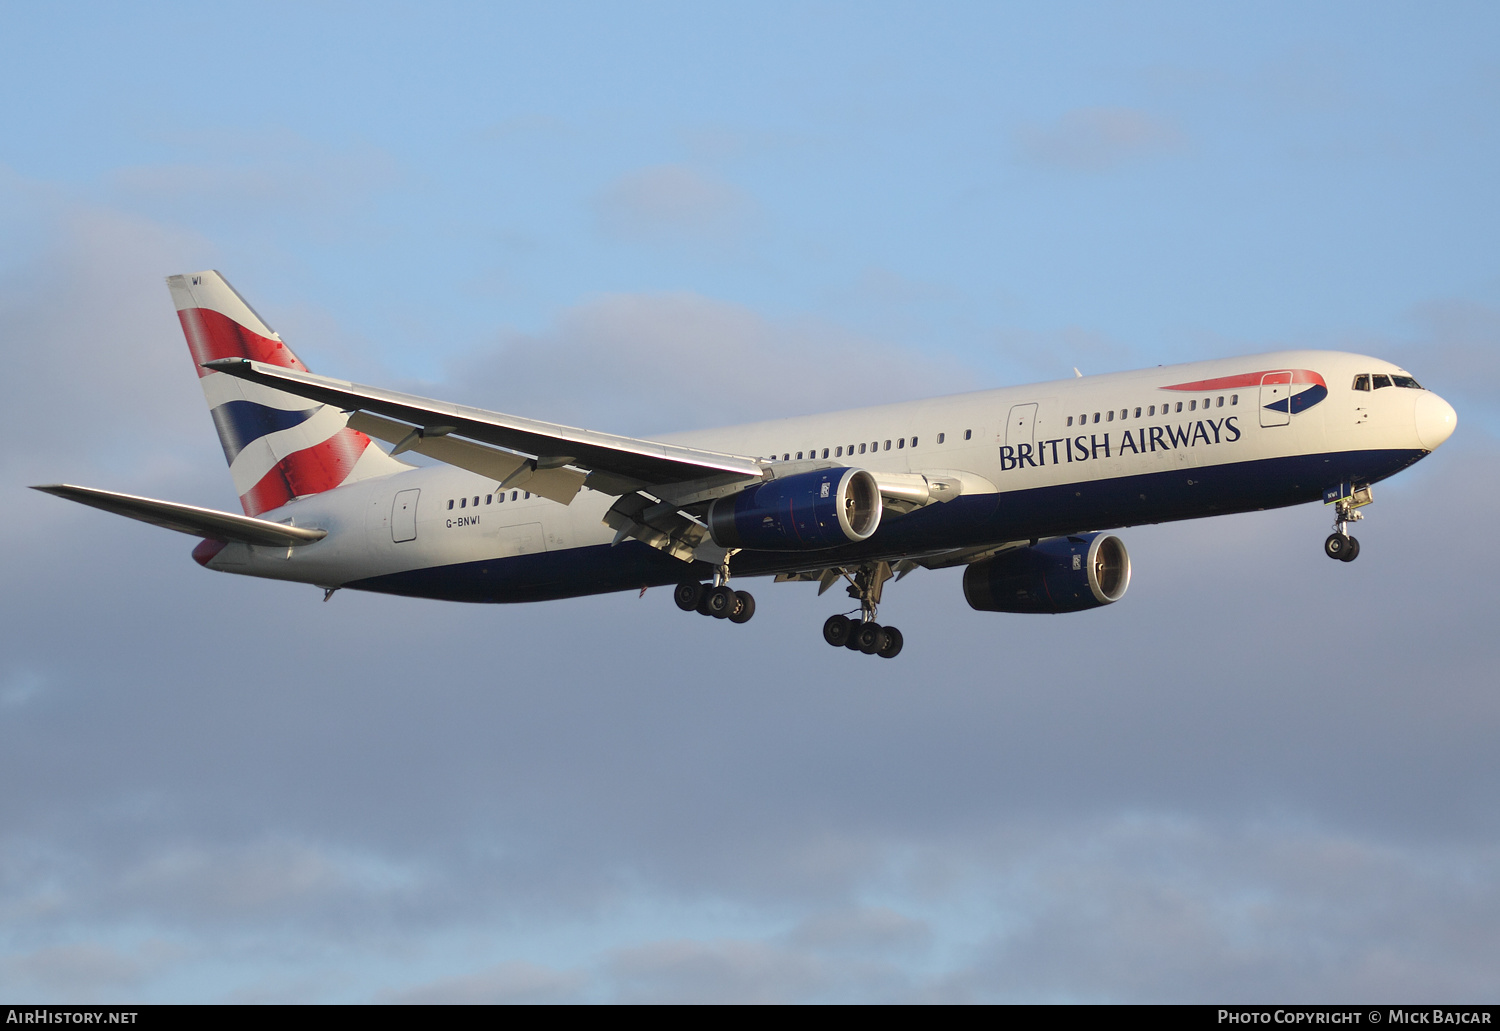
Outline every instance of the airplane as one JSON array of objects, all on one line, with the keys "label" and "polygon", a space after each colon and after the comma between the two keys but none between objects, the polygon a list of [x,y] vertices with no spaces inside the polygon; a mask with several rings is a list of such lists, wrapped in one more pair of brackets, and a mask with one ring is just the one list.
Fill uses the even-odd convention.
[{"label": "airplane", "polygon": [[[1010,613],[1076,612],[1115,603],[1130,585],[1130,556],[1114,528],[1322,502],[1335,513],[1324,553],[1347,563],[1360,553],[1349,527],[1372,500],[1371,486],[1429,455],[1456,429],[1455,409],[1391,362],[1346,352],[1291,350],[991,390],[643,439],[549,423],[314,375],[217,271],[166,279],[243,509],[243,515],[67,484],[34,489],[201,538],[191,556],[212,570],[313,584],[328,598],[341,588],[468,602],[527,602],[671,585],[678,608],[743,624],[756,612],[752,594],[730,587],[731,576],[844,585],[855,605],[826,619],[827,644],[890,659],[904,648],[902,632],[876,622],[884,587],[915,570],[964,566],[963,595],[975,610]],[[398,457],[409,451],[437,463],[414,467]]]}]

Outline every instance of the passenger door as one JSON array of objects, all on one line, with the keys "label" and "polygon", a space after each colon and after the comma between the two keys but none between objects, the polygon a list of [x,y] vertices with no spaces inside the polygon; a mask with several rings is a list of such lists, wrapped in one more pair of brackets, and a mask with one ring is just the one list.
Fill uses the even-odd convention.
[{"label": "passenger door", "polygon": [[1266,374],[1262,377],[1260,391],[1260,426],[1267,427],[1288,425],[1291,421],[1290,402],[1292,387],[1292,371],[1279,371]]},{"label": "passenger door", "polygon": [[1013,406],[1008,417],[1005,439],[1005,444],[1013,446],[1019,443],[1033,443],[1034,429],[1038,407],[1038,403],[1027,403]]},{"label": "passenger door", "polygon": [[416,538],[416,520],[417,504],[420,493],[420,489],[409,489],[397,493],[394,498],[391,517],[392,542],[399,543],[411,541]]}]

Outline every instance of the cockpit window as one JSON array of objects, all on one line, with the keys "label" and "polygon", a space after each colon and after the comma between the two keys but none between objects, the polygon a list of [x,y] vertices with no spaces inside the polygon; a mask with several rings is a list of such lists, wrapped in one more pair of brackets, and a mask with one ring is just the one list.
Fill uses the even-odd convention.
[{"label": "cockpit window", "polygon": [[1395,386],[1414,389],[1422,389],[1415,379],[1409,376],[1397,375],[1392,374],[1391,378]]},{"label": "cockpit window", "polygon": [[1367,374],[1362,374],[1355,377],[1353,385],[1353,389],[1357,391],[1368,391],[1371,389],[1370,382],[1370,376]]},{"label": "cockpit window", "polygon": [[1374,389],[1378,389],[1392,386],[1389,375],[1380,374],[1376,374],[1372,376]]}]

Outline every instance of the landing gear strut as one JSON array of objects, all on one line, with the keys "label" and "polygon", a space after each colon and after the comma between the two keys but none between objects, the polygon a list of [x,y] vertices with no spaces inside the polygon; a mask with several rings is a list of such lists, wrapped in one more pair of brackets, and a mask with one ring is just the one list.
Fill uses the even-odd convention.
[{"label": "landing gear strut", "polygon": [[828,618],[823,627],[824,640],[831,645],[892,659],[903,649],[904,637],[897,628],[881,626],[875,619],[884,583],[892,576],[890,565],[884,561],[872,565],[859,567],[852,579],[848,594],[860,601],[860,614],[857,620],[841,613]]},{"label": "landing gear strut", "polygon": [[1335,531],[1326,538],[1324,545],[1325,554],[1330,558],[1350,563],[1357,557],[1360,549],[1359,541],[1348,533],[1348,524],[1361,520],[1363,515],[1358,509],[1373,502],[1370,488],[1366,486],[1345,491],[1345,496],[1329,501],[1335,506]]}]

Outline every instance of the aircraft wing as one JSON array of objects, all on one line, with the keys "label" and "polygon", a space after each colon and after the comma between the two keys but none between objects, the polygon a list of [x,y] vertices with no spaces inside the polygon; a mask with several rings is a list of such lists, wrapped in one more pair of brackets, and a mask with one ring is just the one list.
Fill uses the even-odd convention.
[{"label": "aircraft wing", "polygon": [[291,526],[266,520],[194,506],[67,484],[39,485],[33,489],[183,533],[213,540],[277,547],[300,546],[320,540],[328,534],[326,530]]},{"label": "aircraft wing", "polygon": [[[387,440],[393,434],[389,419],[405,424],[405,432],[393,453],[411,449],[486,474],[502,471],[514,455],[516,467],[508,474],[496,477],[508,486],[569,467],[586,472],[584,485],[607,494],[622,495],[653,487],[707,481],[716,485],[763,480],[765,467],[757,459],[644,440],[538,421],[353,383],[242,358],[231,358],[205,362],[203,367],[352,412],[370,413],[384,420],[351,421],[351,425]],[[478,448],[453,439],[449,448],[436,442],[453,436],[477,443]],[[576,483],[571,491],[561,490],[563,503],[577,490]],[[483,454],[491,449],[502,449],[510,455]]]}]

